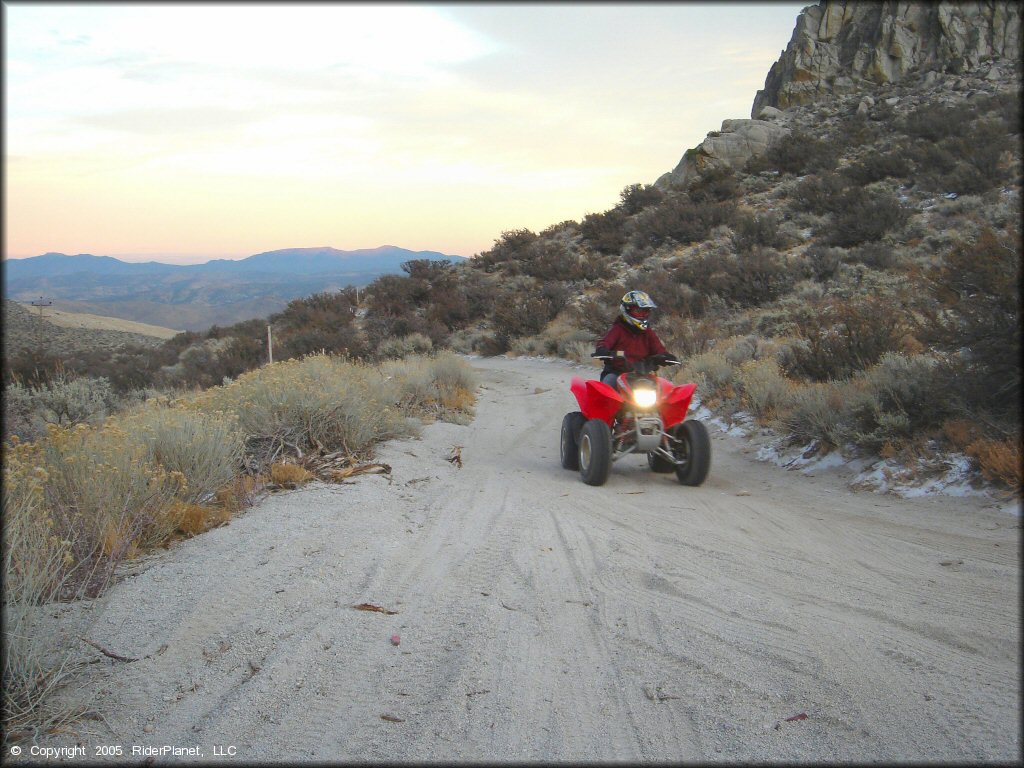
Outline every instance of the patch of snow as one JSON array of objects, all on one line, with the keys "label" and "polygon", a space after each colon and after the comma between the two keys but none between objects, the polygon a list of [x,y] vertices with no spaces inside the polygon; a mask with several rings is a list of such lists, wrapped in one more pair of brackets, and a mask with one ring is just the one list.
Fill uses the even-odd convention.
[{"label": "patch of snow", "polygon": [[878,460],[859,472],[851,482],[852,487],[883,493],[889,493],[905,498],[919,498],[925,496],[939,494],[957,497],[973,496],[978,497],[991,496],[986,490],[975,488],[972,482],[973,473],[968,456],[956,452],[937,460],[928,461],[920,460],[913,466],[903,466],[890,459]]},{"label": "patch of snow", "polygon": [[701,406],[693,412],[695,417],[702,420],[715,427],[721,432],[729,436],[745,438],[749,435],[755,425],[752,418],[745,412],[736,412],[729,420],[716,416],[706,407]]},{"label": "patch of snow", "polygon": [[821,447],[817,440],[799,447],[786,447],[784,438],[779,437],[759,447],[757,455],[758,460],[769,462],[781,467],[791,470],[799,470],[804,474],[810,474],[819,471],[847,466],[849,462],[838,450],[829,451],[824,454],[820,453]]},{"label": "patch of snow", "polygon": [[724,434],[735,437],[746,437],[748,432],[738,425],[728,423],[720,418],[713,418],[707,422],[716,427]]},{"label": "patch of snow", "polygon": [[[835,450],[827,453],[811,463],[811,468],[821,470],[837,468],[847,465],[848,461],[842,455],[839,451]],[[812,471],[809,469],[804,469],[805,472]]]},{"label": "patch of snow", "polygon": [[780,453],[777,441],[775,442],[767,443],[759,447],[756,457],[758,460],[771,463],[781,467],[786,466],[789,460]]},{"label": "patch of snow", "polygon": [[861,457],[856,457],[847,462],[847,469],[856,473],[864,472],[868,467],[872,465],[873,460]]},{"label": "patch of snow", "polygon": [[1022,510],[1022,504],[1020,499],[1014,499],[997,505],[1001,512],[1015,516],[1020,517],[1024,516],[1024,510]]},{"label": "patch of snow", "polygon": [[[942,454],[937,452],[911,466],[904,466],[890,459],[857,457],[849,458],[843,453],[854,454],[854,449],[832,450],[822,454],[818,440],[799,446],[788,446],[784,436],[775,435],[769,430],[762,430],[761,435],[774,435],[757,447],[756,459],[791,471],[798,470],[803,474],[812,474],[820,471],[839,470],[853,475],[848,484],[852,489],[892,494],[905,498],[917,498],[938,495],[958,497],[993,497],[993,490],[988,486],[977,487],[977,474],[972,468],[970,459],[962,453]],[[701,416],[728,434],[739,436],[750,436],[751,432],[727,421],[722,417]],[[1001,510],[1022,517],[1020,502],[1012,501],[1000,505]],[[753,420],[742,414],[753,425]]]},{"label": "patch of snow", "polygon": [[689,415],[697,419],[717,427],[723,429],[720,420],[716,419],[711,411],[703,405],[699,394],[695,393],[691,401],[690,410]]}]

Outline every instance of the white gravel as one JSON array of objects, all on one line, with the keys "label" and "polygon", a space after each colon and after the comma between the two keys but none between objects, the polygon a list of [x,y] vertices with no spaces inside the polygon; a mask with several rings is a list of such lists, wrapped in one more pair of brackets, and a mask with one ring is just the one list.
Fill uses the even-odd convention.
[{"label": "white gravel", "polygon": [[[420,440],[392,442],[378,452],[393,472],[271,496],[224,527],[163,552],[113,590],[89,631],[91,641],[138,662],[115,662],[83,644],[83,653],[96,658],[67,697],[102,711],[107,723],[85,720],[39,743],[50,748],[85,746],[87,762],[99,746],[120,746],[126,762],[459,762],[559,761],[784,762],[987,762],[1020,760],[1020,521],[975,498],[900,498],[850,490],[826,469],[812,476],[756,461],[746,442],[714,430],[711,477],[700,489],[680,486],[672,475],[653,475],[640,456],[618,461],[606,486],[591,488],[558,465],[560,417],[575,406],[567,386],[580,371],[562,363],[498,358],[474,360],[483,380],[475,421],[468,425],[430,424]],[[203,757],[144,751],[195,748]],[[462,469],[446,461],[455,445],[461,446]],[[355,611],[364,601],[396,613]]]}]

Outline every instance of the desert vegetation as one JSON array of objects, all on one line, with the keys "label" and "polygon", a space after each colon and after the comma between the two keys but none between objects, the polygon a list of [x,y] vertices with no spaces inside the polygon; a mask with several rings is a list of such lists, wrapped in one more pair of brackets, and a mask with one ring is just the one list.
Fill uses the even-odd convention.
[{"label": "desert vegetation", "polygon": [[[463,265],[414,260],[363,289],[314,294],[267,318],[180,335],[155,348],[123,347],[114,354],[83,351],[55,358],[28,348],[4,361],[7,392],[5,434],[40,435],[47,424],[89,423],[157,392],[181,392],[220,385],[264,364],[267,323],[273,328],[275,359],[287,360],[322,351],[369,364],[444,348],[466,354],[540,354],[582,359],[614,316],[618,299],[629,287],[647,290],[659,304],[657,328],[672,350],[691,361],[686,375],[704,374],[703,396],[726,413],[744,410],[795,440],[855,453],[882,451],[912,461],[924,450],[966,452],[979,475],[1018,487],[1021,473],[1004,471],[1020,451],[1020,122],[1016,92],[976,81],[970,99],[947,87],[887,86],[866,114],[855,96],[789,110],[790,132],[741,169],[712,169],[684,186],[629,184],[613,208],[536,232],[521,228],[502,232],[491,248]],[[965,444],[948,422],[970,422],[973,440]]]},{"label": "desert vegetation", "polygon": [[374,444],[387,438],[414,435],[425,419],[462,420],[472,413],[475,385],[472,369],[459,357],[445,352],[388,359],[377,364],[337,355],[312,354],[246,371],[232,381],[174,396],[159,395],[112,410],[109,401],[111,387],[105,379],[54,379],[39,388],[13,384],[22,400],[38,399],[36,415],[43,423],[36,439],[22,440],[15,433],[5,442],[3,500],[4,719],[7,729],[52,724],[71,713],[50,710],[51,694],[73,668],[72,659],[79,640],[67,626],[75,621],[60,606],[98,598],[117,576],[119,566],[179,539],[223,525],[268,487],[333,477],[317,470],[324,455],[341,456],[350,467],[369,459]]}]

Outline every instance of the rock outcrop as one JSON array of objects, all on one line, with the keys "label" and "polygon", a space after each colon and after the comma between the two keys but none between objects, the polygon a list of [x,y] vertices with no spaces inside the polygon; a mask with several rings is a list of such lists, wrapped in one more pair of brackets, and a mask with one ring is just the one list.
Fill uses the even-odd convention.
[{"label": "rock outcrop", "polygon": [[688,150],[674,170],[658,179],[655,186],[662,187],[681,184],[710,170],[724,168],[739,169],[753,156],[763,153],[771,142],[787,132],[779,110],[764,113],[764,119],[728,119],[723,122],[720,131],[710,133],[698,147]]},{"label": "rock outcrop", "polygon": [[824,1],[800,12],[790,43],[768,73],[764,89],[757,92],[750,115],[756,118],[766,105],[781,109],[813,102],[827,95],[848,93],[931,73],[959,74],[984,68],[995,71],[991,77],[1000,77],[999,68],[1019,68],[1021,59],[1021,7],[1015,2],[867,2],[849,0],[833,2]]},{"label": "rock outcrop", "polygon": [[791,41],[768,73],[764,89],[757,92],[749,120],[725,120],[720,131],[711,132],[700,145],[688,150],[675,168],[654,182],[660,188],[682,185],[714,168],[740,168],[751,158],[763,153],[769,144],[787,133],[787,110],[833,98],[861,96],[856,108],[866,114],[875,103],[871,94],[908,82],[924,89],[962,75],[972,82],[980,78],[997,84],[1010,79],[1019,82],[1021,70],[1021,6],[1011,2],[870,2],[851,0],[826,0],[804,9],[798,17]]}]

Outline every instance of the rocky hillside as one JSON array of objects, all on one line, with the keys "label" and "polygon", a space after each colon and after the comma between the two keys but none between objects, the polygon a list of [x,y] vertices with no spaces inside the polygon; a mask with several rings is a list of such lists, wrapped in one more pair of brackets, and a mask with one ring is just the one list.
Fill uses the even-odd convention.
[{"label": "rocky hillside", "polygon": [[763,155],[770,143],[779,141],[797,123],[812,135],[827,126],[815,126],[812,111],[794,109],[819,104],[832,116],[854,110],[877,121],[931,102],[954,103],[981,95],[1020,90],[1021,9],[1013,3],[823,2],[807,8],[799,15],[791,41],[767,76],[765,86],[754,98],[750,119],[728,119],[700,145],[687,151],[675,169],[658,180],[658,186],[684,185],[701,174],[718,169],[739,169],[754,156]]},{"label": "rocky hillside", "polygon": [[1019,4],[1006,2],[861,2],[823,2],[805,9],[798,18],[793,36],[779,61],[769,70],[764,89],[757,93],[750,116],[757,118],[765,105],[782,109],[818,101],[827,96],[855,93],[869,94],[874,88],[909,80],[931,85],[944,74],[958,75],[969,71],[996,82],[1007,77],[1006,68],[1019,67],[1021,51],[1021,10]]}]

